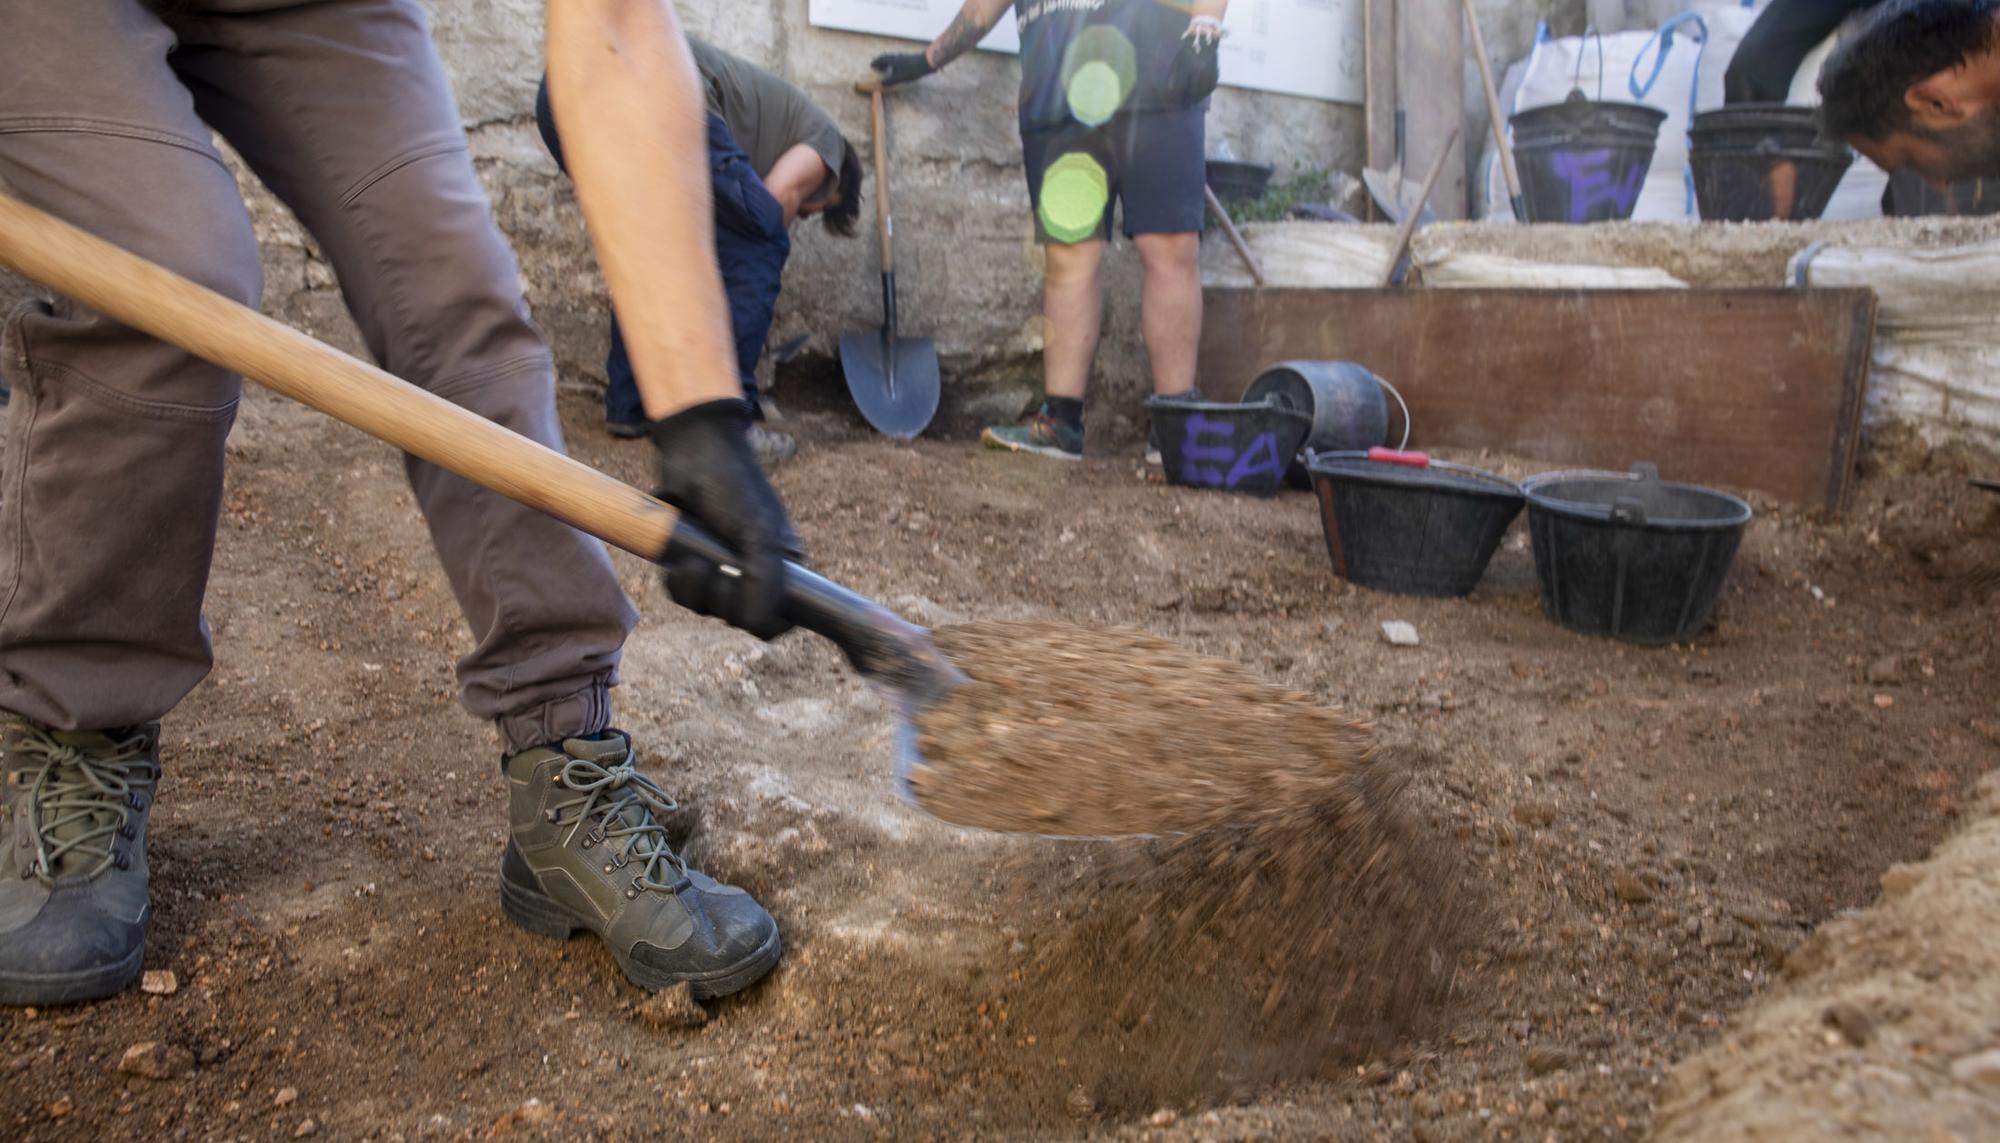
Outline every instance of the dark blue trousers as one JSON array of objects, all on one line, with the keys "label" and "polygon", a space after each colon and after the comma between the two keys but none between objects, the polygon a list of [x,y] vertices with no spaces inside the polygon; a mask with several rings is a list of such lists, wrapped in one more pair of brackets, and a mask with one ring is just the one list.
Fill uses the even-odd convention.
[{"label": "dark blue trousers", "polygon": [[[761,418],[754,375],[768,337],[791,246],[781,207],[768,190],[720,116],[708,114],[708,144],[716,251],[730,314],[740,376],[745,397]],[[646,419],[616,314],[611,318],[611,343],[606,362],[608,385],[606,400],[607,423],[640,426]],[[536,111],[540,132],[554,159],[567,173],[545,79],[538,94]]]}]

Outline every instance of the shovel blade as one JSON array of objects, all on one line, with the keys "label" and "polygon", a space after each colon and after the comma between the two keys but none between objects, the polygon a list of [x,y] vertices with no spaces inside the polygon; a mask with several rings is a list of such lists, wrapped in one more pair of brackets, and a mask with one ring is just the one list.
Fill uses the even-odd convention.
[{"label": "shovel blade", "polygon": [[848,388],[863,417],[877,430],[890,437],[907,440],[921,434],[933,420],[940,402],[940,370],[934,342],[927,338],[898,337],[892,341],[880,332],[844,335],[841,340],[841,359]]}]

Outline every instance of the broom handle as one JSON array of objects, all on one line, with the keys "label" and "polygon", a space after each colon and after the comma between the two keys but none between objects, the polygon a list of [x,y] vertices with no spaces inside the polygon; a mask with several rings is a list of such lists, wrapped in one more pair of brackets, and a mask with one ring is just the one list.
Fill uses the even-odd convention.
[{"label": "broom handle", "polygon": [[656,561],[665,553],[679,517],[675,509],[609,476],[270,319],[219,294],[0,193],[0,264],[106,315],[327,414],[367,434],[643,558]]},{"label": "broom handle", "polygon": [[1474,55],[1482,81],[1492,132],[1500,158],[1503,176],[1509,192],[1511,206],[1517,221],[1524,223],[1530,222],[1514,153],[1508,137],[1479,19],[1472,0],[1462,0],[1464,15],[1468,25]]}]

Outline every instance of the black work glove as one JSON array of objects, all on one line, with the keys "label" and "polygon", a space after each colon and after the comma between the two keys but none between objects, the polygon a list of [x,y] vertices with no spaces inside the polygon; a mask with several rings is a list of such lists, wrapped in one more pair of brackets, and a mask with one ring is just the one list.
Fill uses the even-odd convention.
[{"label": "black work glove", "polygon": [[736,576],[698,555],[671,547],[663,564],[662,580],[673,601],[699,614],[713,616],[762,639],[775,639],[793,626],[783,616],[784,562],[797,543],[782,502],[752,455],[746,437],[751,420],[746,402],[731,398],[697,405],[651,425],[648,433],[658,453],[658,484],[655,495],[676,507],[736,555]]},{"label": "black work glove", "polygon": [[1214,93],[1219,84],[1220,66],[1219,45],[1213,41],[1203,42],[1184,37],[1172,63],[1166,87],[1174,106],[1184,109],[1193,108]]},{"label": "black work glove", "polygon": [[879,55],[871,62],[871,66],[885,86],[897,86],[914,82],[934,73],[938,69],[931,65],[925,52],[891,53]]}]

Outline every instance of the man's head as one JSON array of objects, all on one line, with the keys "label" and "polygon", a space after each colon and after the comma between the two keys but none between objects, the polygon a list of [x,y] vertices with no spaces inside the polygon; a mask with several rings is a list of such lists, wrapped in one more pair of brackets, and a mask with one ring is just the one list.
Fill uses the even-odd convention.
[{"label": "man's head", "polygon": [[1822,120],[1828,134],[1842,138],[1887,170],[1911,169],[1936,185],[1967,177],[2000,176],[2000,0],[1891,0],[1864,17],[1844,38],[1821,73]]}]

